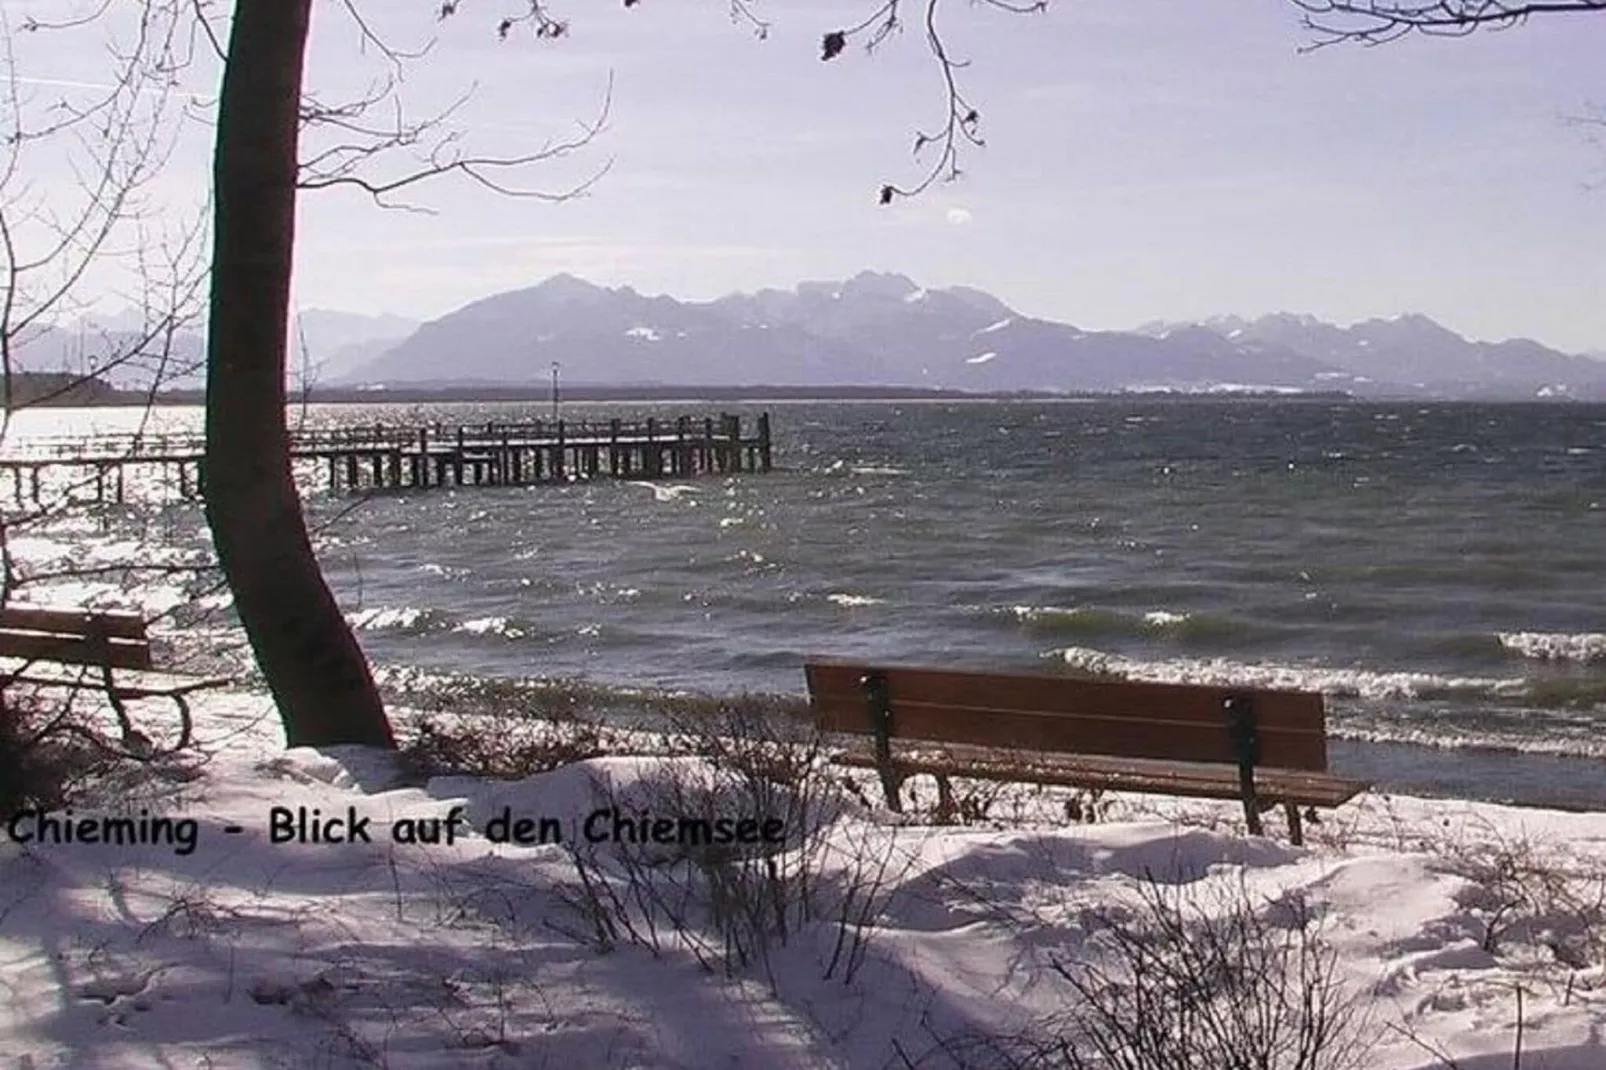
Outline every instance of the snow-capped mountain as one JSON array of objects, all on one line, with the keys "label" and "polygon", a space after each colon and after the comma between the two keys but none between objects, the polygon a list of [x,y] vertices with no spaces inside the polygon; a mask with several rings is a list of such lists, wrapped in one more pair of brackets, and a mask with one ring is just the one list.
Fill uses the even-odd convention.
[{"label": "snow-capped mountain", "polygon": [[406,339],[343,377],[349,382],[400,384],[435,382],[537,383],[545,380],[554,361],[572,383],[791,386],[902,385],[988,391],[1228,390],[1341,391],[1370,395],[1606,396],[1606,366],[1523,341],[1472,343],[1420,315],[1338,327],[1307,316],[1225,317],[1200,324],[1152,324],[1135,331],[1096,331],[1022,315],[988,293],[965,287],[927,288],[902,275],[866,271],[843,281],[807,281],[790,290],[767,289],[699,302],[599,286],[562,274],[535,286],[485,298],[420,327]]},{"label": "snow-capped mountain", "polygon": [[[1418,313],[1370,319],[1343,328],[1309,315],[1278,313],[1254,319],[1233,316],[1215,317],[1197,325],[1241,347],[1271,346],[1344,368],[1379,388],[1398,392],[1465,397],[1606,396],[1606,366],[1588,356],[1564,354],[1527,339],[1484,342],[1471,341]],[[1175,324],[1149,324],[1142,330],[1155,335],[1184,328]]]}]

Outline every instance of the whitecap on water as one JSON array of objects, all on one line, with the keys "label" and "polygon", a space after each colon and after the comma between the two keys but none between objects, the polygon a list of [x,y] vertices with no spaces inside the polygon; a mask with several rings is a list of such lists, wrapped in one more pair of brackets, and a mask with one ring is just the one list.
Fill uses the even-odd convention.
[{"label": "whitecap on water", "polygon": [[355,628],[361,630],[412,630],[428,624],[431,614],[430,610],[414,607],[374,607],[347,614],[347,620]]},{"label": "whitecap on water", "polygon": [[1517,632],[1513,633],[1497,633],[1501,647],[1527,658],[1543,660],[1587,662],[1606,659],[1606,633],[1560,633]]},{"label": "whitecap on water", "polygon": [[1187,622],[1190,618],[1190,614],[1161,610],[1146,612],[1143,616],[1144,623],[1153,628],[1161,629],[1178,626]]},{"label": "whitecap on water", "polygon": [[1224,658],[1179,658],[1144,662],[1090,648],[1069,647],[1044,655],[1061,657],[1068,665],[1097,674],[1143,681],[1310,691],[1369,699],[1418,699],[1456,695],[1521,695],[1527,683],[1521,678],[1455,677],[1419,672],[1393,672],[1313,666],[1241,663]]},{"label": "whitecap on water", "polygon": [[629,485],[644,487],[651,491],[656,501],[663,502],[674,501],[686,495],[696,492],[698,488],[688,484],[672,485],[661,485],[644,482],[637,482]]},{"label": "whitecap on water", "polygon": [[516,626],[506,617],[494,616],[463,621],[456,630],[472,634],[486,635],[491,634],[500,635],[509,639],[516,639],[524,637],[526,633],[523,629]]},{"label": "whitecap on water", "polygon": [[827,601],[845,607],[859,607],[884,604],[886,600],[869,596],[849,593],[834,593],[827,595]]}]

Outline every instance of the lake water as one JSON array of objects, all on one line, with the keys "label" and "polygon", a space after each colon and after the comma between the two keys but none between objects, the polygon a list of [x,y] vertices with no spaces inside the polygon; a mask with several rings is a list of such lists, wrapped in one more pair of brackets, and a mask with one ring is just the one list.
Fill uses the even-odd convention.
[{"label": "lake water", "polygon": [[[1319,689],[1328,695],[1333,766],[1411,791],[1606,807],[1606,406],[1129,399],[1058,403],[825,403],[724,406],[747,416],[771,410],[779,471],[675,484],[600,482],[533,487],[387,492],[364,500],[329,498],[308,470],[309,501],[327,573],[386,680],[423,690],[458,677],[581,677],[607,686],[802,693],[805,655]],[[204,561],[208,540],[196,505],[157,500],[124,508],[91,506],[13,545],[22,561]],[[311,423],[465,422],[549,416],[545,405],[333,406],[304,413]],[[194,581],[149,575],[133,586],[77,583],[67,597],[133,598],[155,611],[201,592]],[[127,424],[133,413],[102,411],[23,413],[10,437]],[[178,614],[173,640],[239,659],[239,635],[225,623],[200,628]],[[704,413],[710,405],[565,405],[575,419]],[[194,409],[157,412],[164,425],[197,425]]]}]

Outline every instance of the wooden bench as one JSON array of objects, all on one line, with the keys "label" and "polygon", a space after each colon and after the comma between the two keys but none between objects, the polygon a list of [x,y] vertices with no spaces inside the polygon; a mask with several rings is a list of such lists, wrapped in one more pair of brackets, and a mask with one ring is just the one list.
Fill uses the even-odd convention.
[{"label": "wooden bench", "polygon": [[105,694],[117,715],[126,742],[142,738],[134,729],[124,703],[129,700],[164,698],[174,701],[181,718],[180,738],[173,749],[185,748],[191,741],[193,722],[187,698],[192,692],[229,685],[229,679],[199,677],[155,670],[146,623],[138,612],[102,611],[8,603],[0,611],[0,688],[21,684],[52,688],[81,689]]},{"label": "wooden bench", "polygon": [[1098,680],[915,667],[883,667],[813,658],[805,666],[815,724],[822,732],[869,738],[836,754],[839,764],[877,769],[889,808],[901,811],[900,788],[905,777],[923,773],[936,776],[941,807],[952,813],[951,776],[1242,801],[1250,833],[1262,833],[1261,813],[1279,804],[1285,808],[1293,844],[1304,842],[1300,807],[1338,807],[1371,785],[1328,773],[1323,698],[1317,693]]}]

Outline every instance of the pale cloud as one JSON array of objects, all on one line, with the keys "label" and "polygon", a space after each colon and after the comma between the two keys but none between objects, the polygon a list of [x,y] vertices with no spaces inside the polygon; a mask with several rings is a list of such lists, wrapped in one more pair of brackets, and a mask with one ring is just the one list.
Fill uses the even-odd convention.
[{"label": "pale cloud", "polygon": [[955,206],[947,209],[945,217],[949,223],[958,226],[968,225],[973,221],[973,213],[968,209],[963,207]]}]

